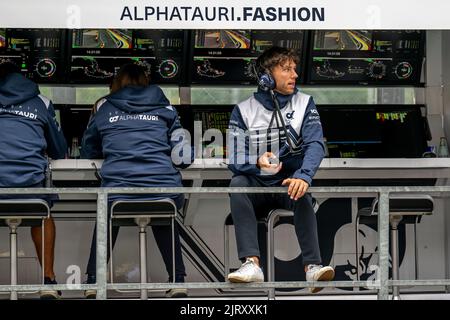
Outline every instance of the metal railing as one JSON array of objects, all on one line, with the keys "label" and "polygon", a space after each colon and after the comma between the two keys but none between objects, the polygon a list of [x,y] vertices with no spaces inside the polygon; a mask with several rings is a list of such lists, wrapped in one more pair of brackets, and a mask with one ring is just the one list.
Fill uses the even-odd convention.
[{"label": "metal railing", "polygon": [[[227,289],[231,288],[262,289],[285,288],[330,287],[363,287],[368,285],[367,281],[341,281],[319,282],[298,281],[239,284],[219,282],[173,283],[121,283],[107,284],[107,200],[109,194],[143,194],[174,193],[194,194],[198,193],[209,194],[248,193],[286,193],[288,189],[283,187],[255,188],[231,187],[223,188],[182,187],[167,187],[163,188],[5,188],[1,190],[3,194],[97,194],[97,284],[19,285],[0,285],[0,292],[23,291],[33,291],[45,289],[56,290],[82,290],[93,289],[97,290],[97,299],[107,299],[107,289],[169,289],[176,288],[199,289]],[[378,197],[379,201],[378,218],[378,236],[379,262],[377,279],[370,282],[371,287],[378,291],[378,299],[383,300],[389,299],[389,288],[393,286],[450,286],[450,280],[446,279],[426,280],[389,280],[389,194],[428,194],[435,197],[448,197],[450,193],[450,186],[420,186],[408,187],[399,186],[395,187],[310,187],[309,192],[317,198],[335,198]]]}]

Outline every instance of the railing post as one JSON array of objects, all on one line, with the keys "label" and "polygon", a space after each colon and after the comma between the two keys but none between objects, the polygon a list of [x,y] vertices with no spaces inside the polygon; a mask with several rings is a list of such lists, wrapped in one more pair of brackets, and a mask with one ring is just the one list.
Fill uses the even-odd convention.
[{"label": "railing post", "polygon": [[389,300],[389,289],[388,285],[389,275],[389,192],[385,191],[380,191],[379,195],[378,208],[378,237],[379,259],[379,265],[378,276],[380,287],[378,290],[378,300]]},{"label": "railing post", "polygon": [[98,193],[97,208],[97,233],[96,253],[97,251],[96,260],[96,270],[97,292],[96,298],[103,300],[107,298],[107,222],[108,218],[107,211],[107,193],[99,189]]}]

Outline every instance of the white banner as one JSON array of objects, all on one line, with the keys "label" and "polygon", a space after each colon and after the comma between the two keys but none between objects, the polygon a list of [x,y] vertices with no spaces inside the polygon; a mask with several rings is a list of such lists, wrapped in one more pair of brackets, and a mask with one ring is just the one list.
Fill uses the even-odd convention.
[{"label": "white banner", "polygon": [[446,0],[298,0],[272,0],[229,0],[225,1],[193,0],[162,1],[158,0],[137,0],[131,1],[111,0],[0,0],[0,27],[21,28],[127,28],[150,29],[228,29],[232,28],[249,29],[404,29],[450,29],[450,20],[448,16],[450,9],[450,1]]}]

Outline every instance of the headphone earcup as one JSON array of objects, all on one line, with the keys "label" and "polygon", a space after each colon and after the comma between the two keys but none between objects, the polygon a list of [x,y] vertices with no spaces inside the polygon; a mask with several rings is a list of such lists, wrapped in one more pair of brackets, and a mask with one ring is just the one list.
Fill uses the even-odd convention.
[{"label": "headphone earcup", "polygon": [[262,73],[259,78],[259,82],[258,84],[261,89],[265,91],[267,91],[275,89],[276,86],[275,81],[272,76],[268,73]]}]

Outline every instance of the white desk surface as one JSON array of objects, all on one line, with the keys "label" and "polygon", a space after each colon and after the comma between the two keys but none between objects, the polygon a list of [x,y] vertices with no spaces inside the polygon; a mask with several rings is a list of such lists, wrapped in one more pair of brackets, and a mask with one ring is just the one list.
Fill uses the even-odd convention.
[{"label": "white desk surface", "polygon": [[[375,179],[390,178],[394,179],[405,178],[450,178],[450,158],[416,158],[374,159],[334,158],[324,158],[314,179]],[[53,160],[52,165],[53,178],[57,180],[69,179],[71,175],[76,180],[86,178],[90,179],[95,169],[93,162],[99,169],[103,160],[75,159]],[[226,179],[232,176],[223,159],[196,159],[189,168],[182,170],[183,179]]]}]

